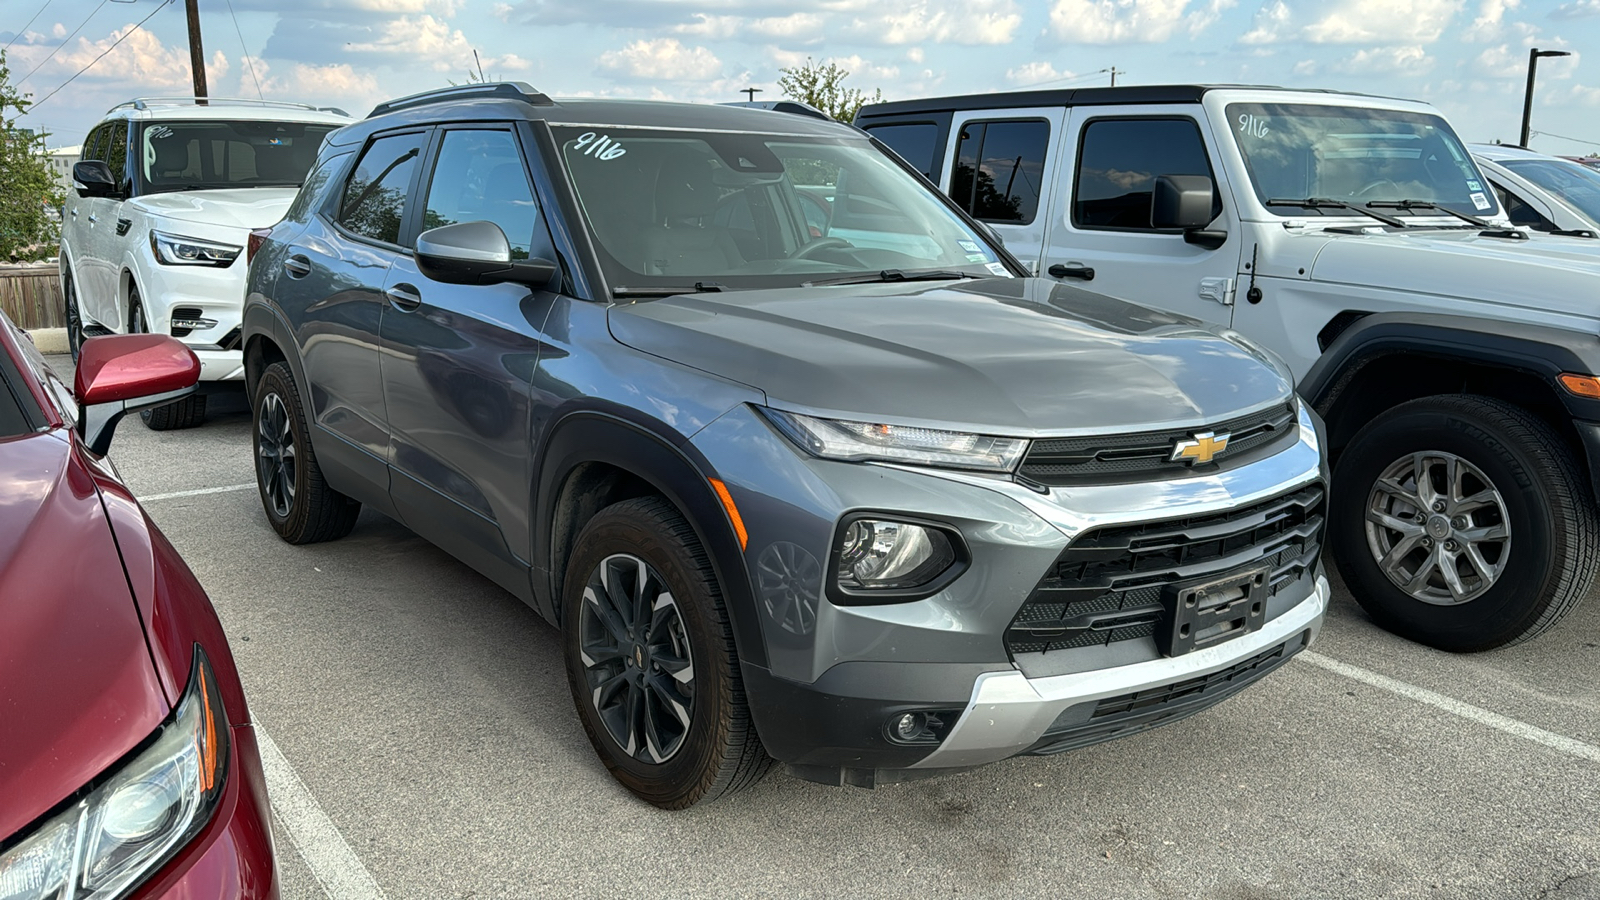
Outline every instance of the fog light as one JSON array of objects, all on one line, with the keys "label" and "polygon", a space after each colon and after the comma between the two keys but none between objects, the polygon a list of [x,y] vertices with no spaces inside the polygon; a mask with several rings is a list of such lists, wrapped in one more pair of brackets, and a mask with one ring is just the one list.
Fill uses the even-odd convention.
[{"label": "fog light", "polygon": [[929,583],[957,561],[949,536],[937,529],[909,523],[883,520],[859,519],[852,522],[844,529],[838,550],[837,583],[847,590],[887,590],[916,588]]},{"label": "fog light", "polygon": [[914,741],[925,730],[926,718],[922,713],[905,713],[895,720],[895,734],[900,740],[908,742]]},{"label": "fog light", "polygon": [[913,744],[934,745],[943,741],[952,725],[959,719],[962,710],[956,709],[931,710],[903,712],[890,716],[885,725],[885,733],[891,742],[899,744]]}]

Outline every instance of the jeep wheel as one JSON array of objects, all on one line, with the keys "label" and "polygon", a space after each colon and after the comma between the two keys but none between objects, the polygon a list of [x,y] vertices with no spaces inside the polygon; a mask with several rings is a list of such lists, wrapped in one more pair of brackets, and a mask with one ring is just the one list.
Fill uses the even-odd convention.
[{"label": "jeep wheel", "polygon": [[[206,420],[206,395],[196,392],[172,403],[141,411],[140,416],[144,424],[152,430],[161,431],[183,429],[198,426]],[[129,288],[129,333],[149,333],[148,325],[137,288]]]},{"label": "jeep wheel", "polygon": [[1363,428],[1343,451],[1334,480],[1331,536],[1336,562],[1359,603],[1380,626],[1413,640],[1456,653],[1485,650],[1526,641],[1549,629],[1585,597],[1600,559],[1600,534],[1588,487],[1566,446],[1549,426],[1512,404],[1471,394],[1422,398],[1394,407]]},{"label": "jeep wheel", "polygon": [[620,502],[601,511],[581,531],[569,560],[563,593],[563,637],[570,687],[588,738],[613,776],[640,798],[665,809],[681,809],[754,784],[772,765],[751,724],[727,616],[713,572],[696,534],[670,504],[656,497]]},{"label": "jeep wheel", "polygon": [[66,334],[70,354],[75,364],[78,360],[84,338],[81,314],[74,282],[70,270],[65,270],[62,275],[63,300]]},{"label": "jeep wheel", "polygon": [[310,443],[303,407],[288,364],[279,361],[268,367],[259,381],[253,405],[254,415],[253,442],[258,488],[269,523],[284,540],[295,545],[343,538],[353,529],[360,511],[360,503],[327,486]]}]

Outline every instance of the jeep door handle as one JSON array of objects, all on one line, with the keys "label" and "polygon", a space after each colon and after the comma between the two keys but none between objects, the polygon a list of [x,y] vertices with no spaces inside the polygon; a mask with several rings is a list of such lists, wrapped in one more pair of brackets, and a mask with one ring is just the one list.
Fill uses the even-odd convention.
[{"label": "jeep door handle", "polygon": [[287,274],[294,278],[300,278],[309,275],[312,270],[312,266],[308,258],[299,254],[290,256],[283,262],[283,267]]},{"label": "jeep door handle", "polygon": [[401,311],[414,311],[422,305],[422,299],[414,286],[402,283],[386,289],[384,293],[392,306]]},{"label": "jeep door handle", "polygon": [[1094,268],[1076,264],[1065,265],[1061,264],[1053,264],[1047,270],[1050,276],[1060,279],[1069,278],[1080,279],[1086,281],[1092,281],[1095,276]]}]

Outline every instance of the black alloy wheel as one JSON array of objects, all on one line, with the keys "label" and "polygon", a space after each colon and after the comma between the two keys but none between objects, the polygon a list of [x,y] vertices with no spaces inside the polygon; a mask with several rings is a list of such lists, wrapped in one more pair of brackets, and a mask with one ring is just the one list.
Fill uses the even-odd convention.
[{"label": "black alloy wheel", "polygon": [[287,543],[302,544],[332,540],[345,536],[355,527],[361,504],[326,484],[309,437],[302,401],[288,364],[280,361],[268,366],[257,384],[252,406],[254,413],[252,440],[259,493],[270,525]]},{"label": "black alloy wheel", "polygon": [[69,269],[62,274],[62,281],[65,321],[69,351],[74,362],[78,360],[84,339],[81,314],[74,280]]},{"label": "black alloy wheel", "polygon": [[278,518],[287,518],[293,507],[296,477],[296,449],[288,412],[280,394],[274,392],[265,395],[257,415],[256,440],[258,470],[260,474],[262,498],[271,513]]}]

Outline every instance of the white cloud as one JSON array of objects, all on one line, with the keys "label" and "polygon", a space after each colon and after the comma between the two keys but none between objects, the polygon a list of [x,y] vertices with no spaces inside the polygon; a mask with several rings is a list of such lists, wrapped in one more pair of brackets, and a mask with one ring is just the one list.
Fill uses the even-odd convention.
[{"label": "white cloud", "polygon": [[730,39],[742,35],[804,43],[819,40],[824,36],[826,20],[822,14],[804,12],[778,17],[747,18],[742,16],[695,13],[693,22],[674,26],[672,32],[720,40]]},{"label": "white cloud", "polygon": [[1310,3],[1299,0],[1292,4],[1287,0],[1267,0],[1256,12],[1251,29],[1239,38],[1241,44],[1267,44],[1292,40],[1329,44],[1430,44],[1437,41],[1465,4],[1465,0],[1326,0]]},{"label": "white cloud", "polygon": [[1018,86],[1027,86],[1060,81],[1074,77],[1075,73],[1069,70],[1058,70],[1048,61],[1034,61],[1009,69],[1005,74],[1006,81]]},{"label": "white cloud", "polygon": [[1594,16],[1600,16],[1600,0],[1574,0],[1559,7],[1551,14],[1552,18],[1565,19],[1583,18]]},{"label": "white cloud", "polygon": [[722,64],[713,53],[704,47],[694,46],[686,47],[674,38],[638,39],[620,50],[608,51],[599,58],[600,68],[634,78],[648,80],[681,81],[709,81],[721,73]]},{"label": "white cloud", "polygon": [[1157,43],[1166,41],[1182,29],[1194,36],[1217,20],[1223,10],[1234,5],[1237,0],[1211,0],[1190,11],[1190,0],[1055,0],[1050,10],[1047,34],[1063,42],[1093,44],[1124,43]]},{"label": "white cloud", "polygon": [[[473,46],[460,30],[452,30],[448,23],[431,15],[407,16],[403,15],[383,23],[376,37],[372,40],[347,44],[345,50],[352,53],[379,54],[403,59],[410,63],[423,63],[438,71],[464,70],[473,67]],[[388,2],[388,0],[370,0],[370,2]]]},{"label": "white cloud", "polygon": [[983,45],[1005,44],[1011,42],[1022,20],[1017,3],[1012,0],[967,0],[960,2],[945,0],[915,0],[911,2],[885,3],[874,0],[853,0],[852,4],[861,8],[841,33],[859,41],[894,45],[915,44],[926,42]]},{"label": "white cloud", "polygon": [[[1526,78],[1528,59],[1527,49],[1507,44],[1499,44],[1485,49],[1469,63],[1475,76],[1520,80]],[[1541,83],[1548,79],[1564,80],[1572,78],[1581,56],[1575,53],[1568,57],[1542,59],[1539,64],[1538,79]]]},{"label": "white cloud", "polygon": [[1517,9],[1521,4],[1521,0],[1481,0],[1479,12],[1464,34],[1468,41],[1491,41],[1499,38],[1504,26],[1504,19],[1507,12]]},{"label": "white cloud", "polygon": [[1363,49],[1333,64],[1331,70],[1343,74],[1360,75],[1418,75],[1430,71],[1436,63],[1419,44],[1399,47],[1384,47]]},{"label": "white cloud", "polygon": [[319,102],[349,108],[353,112],[382,98],[375,76],[368,72],[359,72],[349,64],[311,65],[296,63],[284,74],[276,75],[271,72],[269,64],[256,60],[257,75],[262,81],[262,89],[264,94],[304,102]]}]

